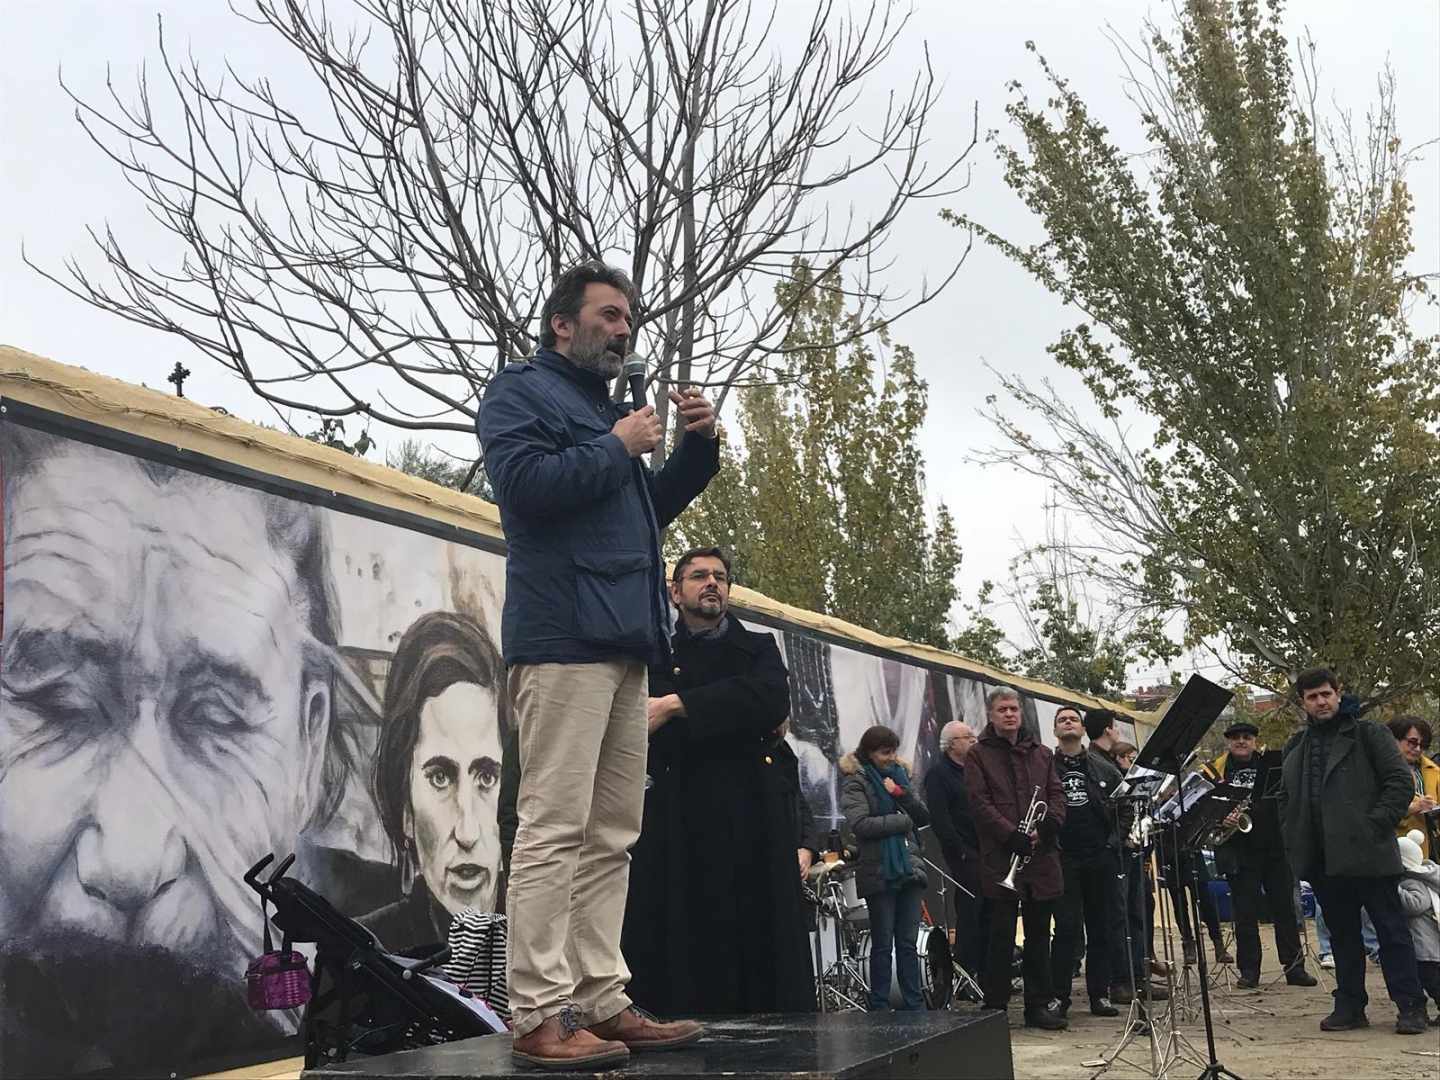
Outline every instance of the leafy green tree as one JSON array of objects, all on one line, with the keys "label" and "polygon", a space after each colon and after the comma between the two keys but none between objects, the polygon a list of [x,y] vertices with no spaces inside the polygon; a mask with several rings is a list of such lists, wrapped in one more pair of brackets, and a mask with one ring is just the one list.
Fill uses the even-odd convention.
[{"label": "leafy green tree", "polygon": [[1099,627],[1081,617],[1078,599],[1064,593],[1055,581],[1041,580],[1022,608],[1033,643],[1017,651],[1016,664],[1027,676],[1099,696],[1118,698],[1126,689],[1126,674],[1131,652],[1129,639],[1107,627]]},{"label": "leafy green tree", "polygon": [[1007,652],[1007,640],[1004,630],[991,615],[995,583],[987,579],[981,583],[974,602],[961,602],[965,620],[952,640],[952,649],[966,657],[998,668],[1011,669],[1014,657]]},{"label": "leafy green tree", "polygon": [[[1412,308],[1434,302],[1424,279],[1409,272],[1412,204],[1389,79],[1364,131],[1319,119],[1312,45],[1295,65],[1280,29],[1280,0],[1182,0],[1171,33],[1149,25],[1141,48],[1120,44],[1148,145],[1121,148],[1069,84],[1042,59],[1048,99],[1033,103],[1017,82],[1007,113],[1021,139],[1011,147],[992,132],[1008,183],[1044,224],[1044,241],[1024,247],[959,216],[1083,316],[1049,350],[1060,364],[1080,374],[1106,419],[1097,425],[1052,389],[1008,377],[1004,384],[1029,417],[990,411],[1003,442],[989,457],[1050,480],[1065,508],[1090,519],[1111,556],[1099,574],[1132,610],[1158,617],[1182,612],[1188,639],[1227,643],[1237,678],[1262,685],[1288,679],[1313,661],[1330,662],[1369,705],[1440,686],[1440,400],[1436,338],[1416,332]],[[1121,420],[1138,412],[1155,435],[1139,445]]]},{"label": "leafy green tree", "polygon": [[734,553],[736,580],[783,602],[842,618],[883,633],[944,647],[950,644],[948,628],[961,554],[950,513],[942,503],[932,518],[926,507],[924,463],[917,441],[926,414],[927,390],[908,348],[891,344],[884,330],[866,335],[866,316],[848,308],[839,275],[816,276],[802,263],[781,289],[781,301],[797,311],[784,339],[784,370],[779,383],[747,389],[740,394],[740,445],[725,449],[722,472],[671,533],[671,553],[690,545],[721,544]]},{"label": "leafy green tree", "polygon": [[1019,615],[1024,638],[1010,664],[1030,677],[1105,697],[1120,698],[1125,694],[1127,671],[1138,662],[1168,662],[1182,651],[1169,634],[1162,618],[1128,612],[1110,597],[1095,595],[1093,583],[1103,579],[1101,557],[1084,551],[1071,541],[1069,528],[1058,508],[1047,505],[1045,542],[1026,548],[1012,563],[1005,592]]}]

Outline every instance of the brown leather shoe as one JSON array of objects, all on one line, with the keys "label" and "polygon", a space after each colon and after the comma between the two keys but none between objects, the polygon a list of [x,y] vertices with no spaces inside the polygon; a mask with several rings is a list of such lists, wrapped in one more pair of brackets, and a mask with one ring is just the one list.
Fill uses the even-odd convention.
[{"label": "brown leather shoe", "polygon": [[632,1004],[614,1017],[590,1026],[588,1030],[603,1039],[619,1040],[632,1051],[673,1049],[691,1044],[699,1040],[705,1031],[700,1023],[689,1020],[662,1022]]},{"label": "brown leather shoe", "polygon": [[546,1069],[566,1069],[624,1062],[629,1059],[629,1050],[623,1042],[603,1040],[579,1025],[580,1011],[572,1006],[549,1018],[524,1036],[515,1036],[512,1046],[512,1056],[520,1062]]}]

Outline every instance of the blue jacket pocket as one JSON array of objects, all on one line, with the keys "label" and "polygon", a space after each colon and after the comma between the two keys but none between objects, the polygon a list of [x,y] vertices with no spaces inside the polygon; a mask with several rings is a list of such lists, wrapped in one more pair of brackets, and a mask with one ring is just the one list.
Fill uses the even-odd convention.
[{"label": "blue jacket pocket", "polygon": [[575,623],[577,636],[585,641],[626,646],[647,645],[651,642],[654,604],[651,557],[646,551],[614,551],[572,555],[575,572]]}]

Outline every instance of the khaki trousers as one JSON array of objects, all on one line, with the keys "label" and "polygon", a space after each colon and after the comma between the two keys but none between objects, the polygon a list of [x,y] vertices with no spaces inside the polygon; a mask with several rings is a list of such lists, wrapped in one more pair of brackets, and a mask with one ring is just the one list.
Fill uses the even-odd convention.
[{"label": "khaki trousers", "polygon": [[624,659],[598,663],[517,665],[508,672],[508,689],[517,726],[521,772],[517,804],[519,822],[513,850],[506,903],[509,922],[509,1000],[516,1036],[524,1035],[572,1003],[580,1009],[586,1025],[613,1017],[631,1004],[624,990],[631,976],[620,949],[629,873],[629,850],[641,833],[647,750],[647,669],[641,661]]}]

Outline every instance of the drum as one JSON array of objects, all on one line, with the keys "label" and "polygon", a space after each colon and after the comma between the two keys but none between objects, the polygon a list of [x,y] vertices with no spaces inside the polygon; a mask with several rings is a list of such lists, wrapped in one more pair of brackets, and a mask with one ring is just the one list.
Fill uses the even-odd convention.
[{"label": "drum", "polygon": [[949,1008],[953,994],[953,959],[947,932],[942,926],[922,926],[919,953],[922,963],[922,986],[928,1008],[932,1010],[941,1010]]},{"label": "drum", "polygon": [[[945,951],[945,963],[949,964],[949,949],[944,930],[938,927],[929,926],[922,923],[918,930],[916,948],[920,963],[920,988],[927,1007],[932,1009],[944,1007],[932,1003],[935,999],[934,988],[936,981],[930,958],[931,948],[937,948],[936,942],[942,943]],[[872,940],[867,932],[856,950],[856,957],[868,982]],[[899,1009],[903,1006],[898,977],[892,957],[891,982],[889,1000],[892,1009]],[[942,980],[947,987],[948,981]]]}]

